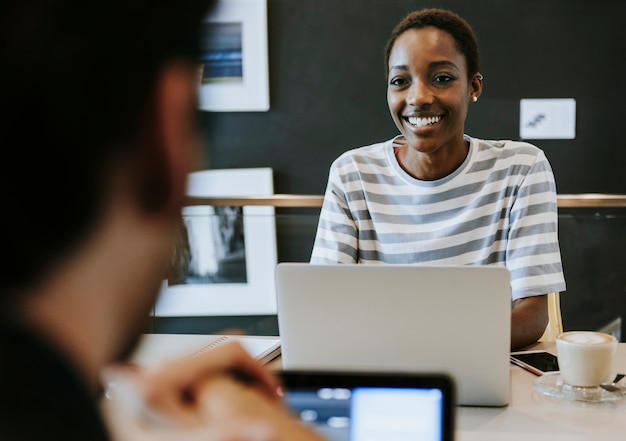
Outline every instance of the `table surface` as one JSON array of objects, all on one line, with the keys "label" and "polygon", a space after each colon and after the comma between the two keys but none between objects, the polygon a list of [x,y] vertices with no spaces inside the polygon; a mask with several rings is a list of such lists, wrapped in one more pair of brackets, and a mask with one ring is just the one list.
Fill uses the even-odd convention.
[{"label": "table surface", "polygon": [[[501,408],[467,407],[457,407],[455,440],[460,441],[523,441],[578,441],[582,440],[589,441],[614,440],[626,437],[626,399],[602,403],[594,403],[571,401],[545,395],[534,389],[533,382],[539,377],[515,365],[511,365],[511,400],[508,406]],[[626,343],[620,343],[618,347],[616,370],[626,373]],[[540,343],[529,349],[543,349],[556,355],[554,343]],[[272,369],[280,370],[282,367],[280,357],[267,365]]]}]

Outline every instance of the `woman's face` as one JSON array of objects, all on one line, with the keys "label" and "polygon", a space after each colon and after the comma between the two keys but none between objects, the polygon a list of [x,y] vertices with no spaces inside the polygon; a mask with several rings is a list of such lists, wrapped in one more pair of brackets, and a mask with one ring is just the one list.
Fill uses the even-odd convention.
[{"label": "woman's face", "polygon": [[419,29],[411,29],[400,35],[395,42],[390,53],[388,78],[387,99],[390,112],[395,123],[411,148],[424,153],[446,152],[465,145],[463,140],[464,126],[469,102],[480,94],[481,83],[477,80],[469,82],[465,59],[462,53],[457,50],[454,38],[446,32],[431,26]]}]

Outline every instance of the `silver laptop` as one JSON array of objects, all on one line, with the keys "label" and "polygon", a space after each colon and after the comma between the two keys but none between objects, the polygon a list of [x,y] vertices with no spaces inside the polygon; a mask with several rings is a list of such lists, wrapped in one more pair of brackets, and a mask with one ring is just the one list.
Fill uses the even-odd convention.
[{"label": "silver laptop", "polygon": [[510,276],[506,268],[490,266],[458,266],[347,264],[320,265],[305,263],[279,263],[275,269],[279,328],[283,368],[293,370],[323,370],[441,372],[450,375],[457,385],[457,404],[475,406],[506,406],[510,396],[510,322],[511,300]]}]

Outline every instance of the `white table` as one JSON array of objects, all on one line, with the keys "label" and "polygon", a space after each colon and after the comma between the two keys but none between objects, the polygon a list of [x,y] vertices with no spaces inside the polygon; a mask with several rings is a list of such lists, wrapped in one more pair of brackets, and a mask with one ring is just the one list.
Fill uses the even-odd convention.
[{"label": "white table", "polygon": [[[597,403],[571,402],[547,396],[535,390],[533,386],[536,376],[517,366],[511,364],[511,384],[512,390],[510,405],[504,408],[479,408],[457,407],[456,441],[503,441],[549,441],[593,441],[626,439],[626,399],[617,402]],[[620,343],[618,348],[617,371],[626,373],[626,343]],[[543,349],[555,354],[555,343],[541,343],[531,349]]]},{"label": "white table", "polygon": [[[456,441],[597,441],[626,439],[626,399],[604,403],[571,402],[544,395],[534,389],[533,382],[539,377],[511,363],[511,400],[508,406],[501,408],[467,407],[456,407]],[[109,404],[103,409],[113,429],[121,430],[134,436],[119,438],[137,440],[145,439],[136,428],[125,425],[123,415]],[[617,371],[626,373],[626,343],[618,344]],[[540,343],[530,349],[544,349],[555,354],[555,343]],[[280,357],[268,363],[269,369],[280,370],[282,366]]]},{"label": "white table", "polygon": [[[508,406],[501,408],[467,407],[457,407],[455,441],[597,441],[626,439],[626,398],[620,401],[603,403],[571,402],[542,394],[534,389],[533,382],[539,377],[511,363],[511,400]],[[618,347],[617,370],[626,374],[626,343],[620,343]],[[543,349],[556,355],[555,343],[540,343],[528,349]],[[282,369],[280,358],[268,364],[273,369]]]}]

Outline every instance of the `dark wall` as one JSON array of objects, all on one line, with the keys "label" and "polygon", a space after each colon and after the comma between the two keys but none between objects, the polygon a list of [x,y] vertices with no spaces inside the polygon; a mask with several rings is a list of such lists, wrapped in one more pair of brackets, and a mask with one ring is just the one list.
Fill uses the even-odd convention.
[{"label": "dark wall", "polygon": [[[626,149],[623,142],[626,95],[624,71],[626,48],[626,0],[465,0],[415,1],[401,0],[268,0],[270,107],[269,112],[201,113],[209,168],[273,167],[276,193],[323,194],[330,162],[345,150],[391,138],[397,132],[387,110],[383,52],[390,30],[409,11],[430,5],[452,9],[467,19],[476,31],[481,49],[484,90],[478,103],[471,105],[465,132],[476,137],[496,139],[518,139],[520,98],[575,98],[577,103],[577,138],[572,140],[532,140],[545,151],[554,170],[560,194],[598,192],[626,194]],[[560,217],[560,238],[568,290],[561,298],[565,328],[598,328],[626,314],[626,210],[567,211]],[[276,332],[275,317],[163,319],[153,321],[157,332],[214,332],[225,327],[243,327],[250,333],[271,334]],[[292,219],[279,219],[279,260],[308,260],[315,230],[315,220],[303,226]]]},{"label": "dark wall", "polygon": [[517,139],[519,135],[519,99],[524,98],[575,98],[577,103],[577,138],[572,140],[531,140],[545,150],[555,172],[559,193],[609,192],[626,194],[626,177],[621,173],[626,156],[622,141],[626,81],[622,78],[626,40],[623,20],[626,15],[626,2],[622,0],[475,0],[422,1],[382,0],[268,0],[268,22],[270,89],[270,108],[269,112],[201,113],[209,168],[273,167],[276,193],[323,194],[330,162],[347,149],[388,139],[397,133],[387,110],[383,50],[392,27],[410,10],[426,6],[439,6],[454,10],[467,19],[476,31],[481,49],[484,90],[479,102],[471,106],[465,132],[473,136],[496,139]]}]

